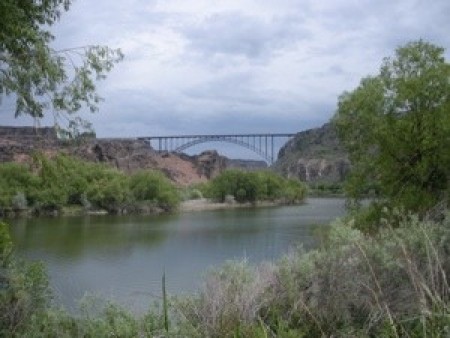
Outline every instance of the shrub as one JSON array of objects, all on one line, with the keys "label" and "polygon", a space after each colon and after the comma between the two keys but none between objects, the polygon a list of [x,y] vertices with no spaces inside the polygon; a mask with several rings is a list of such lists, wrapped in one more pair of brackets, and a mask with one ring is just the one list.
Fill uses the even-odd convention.
[{"label": "shrub", "polygon": [[4,223],[0,221],[0,269],[2,268],[6,268],[9,264],[9,260],[12,250],[12,244],[7,224]]},{"label": "shrub", "polygon": [[262,171],[257,173],[260,184],[260,189],[259,194],[261,199],[271,200],[275,200],[281,197],[284,190],[285,184],[286,183],[284,178],[272,172],[268,171]]},{"label": "shrub", "polygon": [[0,165],[0,208],[9,208],[13,207],[13,199],[18,193],[22,193],[26,195],[29,190],[36,186],[37,182],[35,177],[33,177],[28,167],[27,166],[15,163],[4,163]]},{"label": "shrub", "polygon": [[27,326],[31,318],[39,312],[48,307],[51,297],[47,276],[44,268],[41,263],[30,263],[18,262],[13,259],[11,255],[12,247],[10,236],[6,224],[0,222],[0,336],[4,337],[13,336],[15,332],[24,328]]},{"label": "shrub", "polygon": [[104,178],[92,182],[87,191],[87,196],[90,202],[91,202],[96,206],[113,213],[120,213],[132,200],[132,195],[129,186],[129,179],[123,174],[117,171],[111,169],[110,171],[104,171]]},{"label": "shrub", "polygon": [[307,190],[305,185],[299,181],[294,179],[289,179],[284,182],[284,186],[282,191],[280,195],[285,202],[291,204],[300,202],[304,200],[306,196]]},{"label": "shrub", "polygon": [[300,181],[292,180],[287,180],[276,174],[268,171],[262,172],[247,172],[236,170],[227,170],[212,180],[207,190],[208,196],[221,202],[224,202],[227,195],[232,195],[237,202],[253,202],[265,200],[273,201],[282,200],[288,203],[299,202],[303,200],[306,194],[306,188]]},{"label": "shrub", "polygon": [[130,180],[130,190],[135,200],[142,201],[150,201],[165,210],[171,210],[175,208],[179,202],[178,193],[173,185],[162,173],[154,171],[142,171],[133,175]]},{"label": "shrub", "polygon": [[132,210],[136,209],[136,202],[148,201],[165,210],[173,210],[179,202],[177,192],[169,180],[161,173],[149,171],[143,171],[135,174],[130,179],[120,171],[98,164],[86,162],[61,154],[52,159],[40,154],[36,154],[30,167],[12,163],[0,164],[0,210],[5,209],[25,210],[29,205],[37,212],[58,210],[67,205],[80,205],[89,210],[92,205],[116,213],[128,209]]},{"label": "shrub", "polygon": [[251,328],[254,323],[257,323],[258,317],[258,312],[262,305],[263,300],[261,296],[264,290],[266,280],[262,280],[258,274],[255,268],[249,266],[244,260],[240,262],[228,262],[220,269],[211,270],[207,275],[200,293],[197,297],[185,298],[177,301],[177,307],[184,317],[188,320],[190,325],[202,336],[213,337],[222,337],[233,336],[234,333],[239,332],[245,336],[245,332]]},{"label": "shrub", "polygon": [[[299,249],[284,257],[277,263],[251,266],[244,262],[228,262],[222,268],[211,270],[206,276],[202,287],[197,294],[187,297],[183,296],[171,302],[175,310],[170,313],[173,319],[169,333],[164,326],[163,315],[151,311],[143,317],[135,316],[117,306],[109,304],[94,312],[83,306],[80,316],[72,316],[49,305],[50,296],[44,271],[40,265],[19,264],[11,260],[2,268],[7,270],[7,283],[0,284],[0,331],[0,335],[25,337],[44,336],[145,336],[220,337],[298,337],[325,336],[348,337],[447,336],[450,325],[450,290],[447,280],[450,270],[450,222],[448,218],[441,224],[419,221],[417,217],[409,215],[400,219],[397,229],[385,224],[375,237],[365,235],[354,227],[355,220],[337,221],[332,225],[327,241],[323,247],[306,253]],[[9,257],[11,248],[6,226],[0,223],[0,249]]]},{"label": "shrub", "polygon": [[16,194],[12,199],[12,205],[13,209],[19,210],[23,210],[27,209],[28,205],[26,197],[24,193],[20,191],[16,193]]},{"label": "shrub", "polygon": [[450,290],[447,281],[450,271],[450,224],[448,219],[441,225],[419,221],[417,217],[409,216],[400,220],[398,229],[385,225],[375,238],[367,236],[352,227],[354,220],[337,222],[331,228],[328,241],[324,247],[307,253],[300,250],[290,253],[273,266],[249,267],[242,263],[228,264],[220,270],[216,270],[207,275],[205,282],[198,295],[180,302],[180,311],[199,336],[224,337],[236,336],[237,331],[244,336],[250,336],[256,332],[270,332],[272,336],[359,336],[446,336],[450,323]]}]

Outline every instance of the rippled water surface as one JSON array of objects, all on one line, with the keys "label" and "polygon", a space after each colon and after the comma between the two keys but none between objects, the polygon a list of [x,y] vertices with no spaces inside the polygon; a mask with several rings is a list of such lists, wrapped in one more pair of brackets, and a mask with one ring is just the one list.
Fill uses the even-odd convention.
[{"label": "rippled water surface", "polygon": [[177,294],[194,291],[201,283],[201,277],[211,266],[219,266],[227,260],[244,258],[255,263],[265,260],[275,260],[299,243],[307,250],[317,245],[316,231],[344,213],[344,200],[331,198],[327,199],[310,198],[305,205],[294,206],[195,212],[164,216],[103,216],[19,219],[11,222],[12,233],[17,253],[25,258],[45,261],[56,297],[70,310],[85,293],[93,294],[113,299],[133,309],[143,310],[161,294],[161,278],[164,270],[166,274],[168,293]]}]

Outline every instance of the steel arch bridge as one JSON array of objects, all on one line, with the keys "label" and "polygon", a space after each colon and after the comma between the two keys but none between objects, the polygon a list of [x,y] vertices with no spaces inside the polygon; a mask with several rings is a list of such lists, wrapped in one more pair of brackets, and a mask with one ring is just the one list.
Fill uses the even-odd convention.
[{"label": "steel arch bridge", "polygon": [[275,140],[280,139],[288,139],[294,136],[294,133],[268,133],[264,134],[234,134],[212,135],[186,135],[164,136],[157,136],[141,137],[138,139],[147,141],[151,146],[159,151],[177,152],[181,152],[193,146],[204,143],[213,142],[225,142],[241,146],[250,150],[262,157],[269,164],[273,164],[276,159],[275,154],[276,147]]}]

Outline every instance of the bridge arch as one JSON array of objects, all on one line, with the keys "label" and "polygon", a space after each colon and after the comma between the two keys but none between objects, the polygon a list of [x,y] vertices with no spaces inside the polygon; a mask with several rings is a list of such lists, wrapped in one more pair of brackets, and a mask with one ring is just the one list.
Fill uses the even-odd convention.
[{"label": "bridge arch", "polygon": [[193,146],[204,143],[213,142],[222,142],[234,144],[251,150],[265,160],[269,165],[273,164],[276,159],[275,154],[275,147],[274,140],[281,138],[288,139],[296,134],[280,134],[238,134],[216,135],[187,135],[165,136],[157,136],[143,137],[139,138],[147,141],[154,148],[160,151],[181,152]]},{"label": "bridge arch", "polygon": [[243,141],[235,139],[197,139],[184,144],[173,151],[178,152],[182,152],[187,149],[196,145],[204,143],[213,142],[224,142],[233,144],[241,146],[248,149],[252,151],[258,155],[266,161],[270,166],[274,161],[273,155],[268,154],[254,146]]}]

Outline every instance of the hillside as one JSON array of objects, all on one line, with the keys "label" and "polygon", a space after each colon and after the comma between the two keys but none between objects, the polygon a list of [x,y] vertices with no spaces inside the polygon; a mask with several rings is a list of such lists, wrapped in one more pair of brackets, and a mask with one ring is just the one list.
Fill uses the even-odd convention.
[{"label": "hillside", "polygon": [[305,182],[313,182],[338,183],[343,181],[350,168],[350,164],[347,154],[340,143],[335,129],[330,123],[326,123],[322,127],[311,129],[298,133],[295,137],[290,140],[280,149],[277,162],[274,165],[274,169],[286,177],[297,178]]},{"label": "hillside", "polygon": [[185,186],[196,183],[204,182],[216,176],[228,167],[249,170],[266,167],[266,163],[262,161],[232,160],[220,155],[216,150],[205,151],[198,155],[189,156],[185,154],[162,152],[155,151],[146,141],[131,138],[125,139],[106,139],[88,138],[69,142],[58,139],[56,130],[52,128],[12,127],[0,126],[0,162],[27,162],[36,151],[51,157],[59,153],[63,153],[77,157],[84,160],[104,163],[123,171],[131,173],[143,169],[153,169],[162,171],[166,176],[180,186]]},{"label": "hillside", "polygon": [[68,142],[59,140],[54,128],[13,127],[0,127],[0,162],[27,162],[36,151],[51,157],[59,153],[63,153],[77,157],[84,160],[104,163],[126,172],[133,172],[144,169],[153,169],[163,171],[166,176],[179,185],[184,186],[205,181],[213,177],[226,168],[226,158],[221,156],[215,151],[207,151],[195,156],[190,156],[182,154],[166,153],[160,153],[151,148],[145,141],[134,139],[101,139],[91,138]]}]

